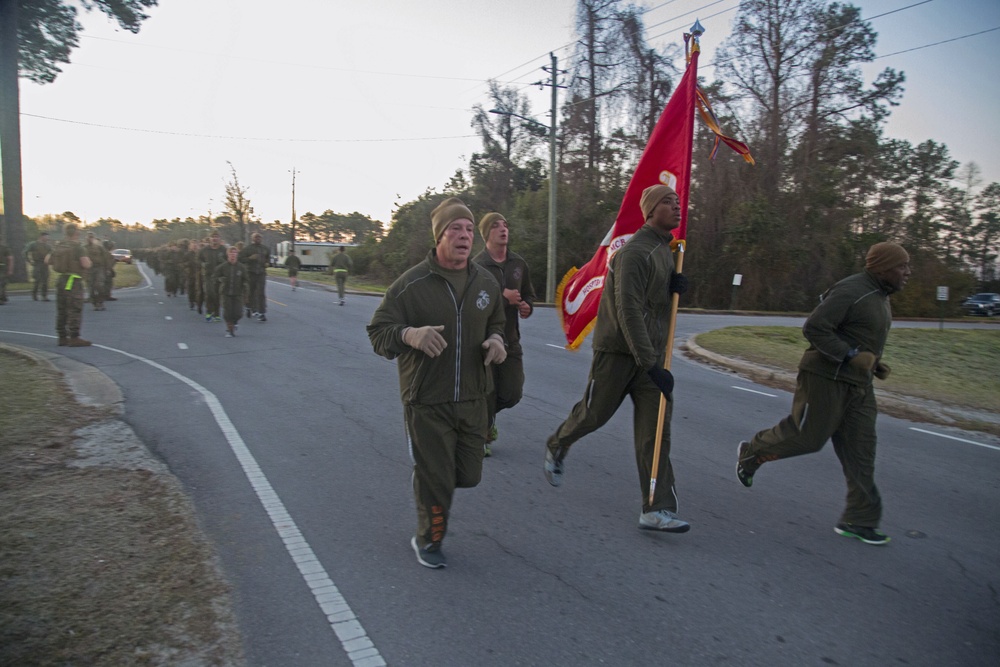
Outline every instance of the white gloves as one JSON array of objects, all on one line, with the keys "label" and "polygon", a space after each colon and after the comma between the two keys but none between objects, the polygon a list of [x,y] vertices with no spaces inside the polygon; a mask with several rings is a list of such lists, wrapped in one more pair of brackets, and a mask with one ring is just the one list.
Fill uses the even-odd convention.
[{"label": "white gloves", "polygon": [[447,346],[447,342],[440,333],[444,328],[443,324],[438,326],[408,327],[403,330],[402,335],[403,342],[411,347],[419,350],[432,358],[437,357]]},{"label": "white gloves", "polygon": [[484,363],[487,367],[492,363],[499,365],[505,361],[507,354],[506,348],[501,338],[494,334],[488,338],[482,343],[482,347],[485,351],[484,359]]}]

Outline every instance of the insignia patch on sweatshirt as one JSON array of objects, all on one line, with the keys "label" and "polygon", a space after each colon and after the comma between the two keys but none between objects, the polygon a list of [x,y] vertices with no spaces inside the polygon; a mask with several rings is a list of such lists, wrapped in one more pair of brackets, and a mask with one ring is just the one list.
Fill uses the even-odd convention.
[{"label": "insignia patch on sweatshirt", "polygon": [[486,290],[481,290],[478,296],[476,303],[477,308],[481,310],[485,310],[490,304],[490,299],[489,295]]}]

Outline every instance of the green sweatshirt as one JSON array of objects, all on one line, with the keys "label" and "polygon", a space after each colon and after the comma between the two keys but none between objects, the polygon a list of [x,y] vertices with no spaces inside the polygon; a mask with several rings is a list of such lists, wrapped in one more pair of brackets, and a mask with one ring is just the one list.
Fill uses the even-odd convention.
[{"label": "green sweatshirt", "polygon": [[221,244],[214,248],[210,245],[200,248],[198,255],[198,259],[206,277],[211,278],[218,266],[227,262],[227,247]]},{"label": "green sweatshirt", "polygon": [[598,309],[593,346],[595,350],[621,354],[630,354],[640,368],[647,370],[656,365],[662,366],[664,360],[671,308],[670,279],[674,272],[673,255],[669,245],[673,237],[645,223],[611,259]]},{"label": "green sweatshirt", "polygon": [[243,297],[249,292],[249,269],[240,262],[232,263],[226,261],[215,269],[213,276],[213,281],[222,297]]},{"label": "green sweatshirt", "polygon": [[823,294],[820,303],[808,317],[803,327],[803,334],[810,344],[800,361],[799,368],[827,378],[864,386],[872,381],[872,374],[848,365],[846,358],[849,351],[855,348],[873,353],[877,358],[882,356],[892,319],[889,298],[890,291],[872,274],[864,271],[841,280]]},{"label": "green sweatshirt", "polygon": [[[512,289],[520,292],[522,301],[527,302],[533,311],[536,297],[526,262],[520,255],[508,250],[506,262],[500,263],[496,262],[485,249],[474,257],[473,261],[485,268],[501,286],[501,290],[506,289]],[[505,337],[508,345],[512,348],[518,345],[520,340],[519,325],[519,311],[518,306],[509,304],[506,299],[503,299],[506,320]]]},{"label": "green sweatshirt", "polygon": [[[427,405],[472,400],[485,397],[492,388],[492,374],[487,372],[482,344],[492,334],[503,335],[504,317],[499,285],[486,271],[473,262],[468,263],[465,287],[462,299],[458,301],[446,274],[435,259],[435,251],[431,250],[425,260],[408,270],[390,286],[367,328],[370,340],[376,353],[389,359],[397,359],[402,403],[407,404]],[[445,325],[441,333],[448,345],[438,357],[432,358],[402,342],[402,330],[407,327],[421,327],[431,325]]]},{"label": "green sweatshirt", "polygon": [[239,255],[239,261],[247,266],[250,274],[257,275],[265,273],[270,260],[270,250],[262,244],[258,243],[253,243],[243,248]]}]

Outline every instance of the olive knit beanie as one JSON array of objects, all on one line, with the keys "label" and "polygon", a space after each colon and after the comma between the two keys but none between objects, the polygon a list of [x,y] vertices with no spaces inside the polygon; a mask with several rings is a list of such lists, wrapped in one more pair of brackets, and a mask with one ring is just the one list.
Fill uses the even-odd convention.
[{"label": "olive knit beanie", "polygon": [[648,219],[656,205],[660,203],[664,198],[670,194],[677,194],[674,190],[666,185],[658,184],[646,188],[642,193],[640,201],[640,208],[643,214],[644,221]]},{"label": "olive knit beanie", "polygon": [[890,242],[881,242],[871,246],[866,256],[866,260],[865,269],[871,273],[877,275],[887,270],[909,262],[909,256],[905,249],[898,244]]},{"label": "olive knit beanie", "polygon": [[474,217],[470,209],[461,200],[456,197],[451,197],[440,203],[431,213],[432,230],[436,243],[452,221],[460,219],[466,219],[473,221]]},{"label": "olive knit beanie", "polygon": [[499,220],[504,220],[506,223],[506,219],[502,214],[495,212],[490,212],[483,216],[479,223],[478,227],[481,235],[484,241],[488,239],[489,231],[494,221]]}]

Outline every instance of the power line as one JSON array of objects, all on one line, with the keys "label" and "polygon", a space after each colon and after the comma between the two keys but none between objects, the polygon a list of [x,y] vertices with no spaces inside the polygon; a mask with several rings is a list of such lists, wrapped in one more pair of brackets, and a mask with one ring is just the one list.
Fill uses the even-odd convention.
[{"label": "power line", "polygon": [[[819,34],[822,35],[844,28],[855,23],[868,22],[896,13],[914,8],[931,2],[934,0],[921,0],[921,1],[869,17],[860,17],[847,23],[827,29]],[[715,60],[704,67],[713,67],[735,59],[735,56],[727,59]],[[925,47],[916,47],[920,49]]]},{"label": "power line", "polygon": [[138,45],[150,48],[205,56],[225,58],[235,60],[287,67],[304,68],[359,74],[424,79],[483,82],[481,78],[465,77],[456,77],[436,75],[406,73],[356,69],[315,64],[273,60],[205,51],[193,49],[186,49],[148,44],[139,44],[115,39],[82,35],[84,38],[134,46]]},{"label": "power line", "polygon": [[916,47],[878,56],[874,59],[879,59],[901,54],[923,49],[972,37],[995,31],[1000,30],[1000,26],[969,34]]},{"label": "power line", "polygon": [[455,139],[474,138],[479,135],[464,135],[433,137],[405,138],[337,139],[297,138],[255,137],[212,135],[120,126],[108,125],[46,116],[21,112],[21,116],[71,124],[124,131],[208,139],[272,142],[332,143],[358,143],[432,141]]},{"label": "power line", "polygon": [[[402,142],[473,138],[479,135],[459,135],[446,137],[345,139],[288,138],[272,137],[243,137],[201,134],[108,125],[23,113],[22,116],[47,120],[109,129],[209,139],[282,142],[349,143]],[[188,49],[142,44],[150,48],[191,53],[210,56],[217,56],[277,65],[377,75],[478,82],[476,87],[485,83],[482,79],[428,75],[415,75],[393,72],[358,70],[320,65],[292,63]],[[999,26],[992,28],[875,57],[880,59],[964,39],[999,30]],[[852,22],[866,22],[926,4],[934,0],[922,0],[915,3],[866,18],[859,18]],[[651,26],[662,25],[720,3],[725,0],[714,0],[697,8]],[[539,56],[503,72],[500,76],[505,76],[531,64],[546,56]],[[86,38],[117,43],[135,45],[134,43],[120,40],[82,35]],[[738,8],[743,2],[739,2],[734,6],[705,17],[705,21]],[[687,29],[677,28],[649,37],[647,41]],[[669,0],[641,13],[645,14],[673,3],[676,0]],[[538,83],[511,81],[506,85],[520,85],[522,89]],[[732,59],[725,59],[706,63],[703,67],[712,67],[727,62]],[[552,50],[552,52],[561,51],[575,45],[575,41]],[[577,100],[575,104],[586,102],[591,100]]]}]

